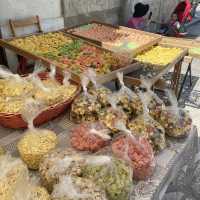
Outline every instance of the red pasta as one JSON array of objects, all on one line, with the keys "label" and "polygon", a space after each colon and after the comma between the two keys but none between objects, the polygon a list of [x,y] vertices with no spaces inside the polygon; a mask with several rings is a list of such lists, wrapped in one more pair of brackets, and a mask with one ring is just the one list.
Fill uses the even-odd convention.
[{"label": "red pasta", "polygon": [[72,147],[73,147],[78,150],[82,151],[86,151],[95,152],[99,150],[105,146],[109,144],[110,137],[108,133],[109,133],[108,129],[107,129],[100,123],[83,123],[81,124],[72,130],[72,132],[70,140]]},{"label": "red pasta", "polygon": [[133,170],[133,178],[137,180],[144,180],[148,178],[153,174],[155,166],[155,162],[154,157],[153,150],[151,146],[148,141],[144,138],[138,138],[140,139],[133,138],[129,136],[126,136],[122,135],[124,136],[120,136],[113,142],[112,147],[112,149],[113,153],[117,155],[119,158],[123,159],[129,163],[132,166]]}]

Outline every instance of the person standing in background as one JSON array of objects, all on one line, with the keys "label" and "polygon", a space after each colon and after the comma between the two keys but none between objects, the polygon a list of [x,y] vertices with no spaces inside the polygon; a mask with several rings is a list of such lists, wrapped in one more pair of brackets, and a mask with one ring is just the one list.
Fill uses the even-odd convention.
[{"label": "person standing in background", "polygon": [[138,3],[137,3],[134,8],[135,9],[133,15],[128,21],[127,26],[130,28],[138,29],[140,30],[144,30],[149,20],[151,19],[152,14],[151,12],[147,20],[145,17],[147,14],[149,10],[149,6],[148,4]]}]

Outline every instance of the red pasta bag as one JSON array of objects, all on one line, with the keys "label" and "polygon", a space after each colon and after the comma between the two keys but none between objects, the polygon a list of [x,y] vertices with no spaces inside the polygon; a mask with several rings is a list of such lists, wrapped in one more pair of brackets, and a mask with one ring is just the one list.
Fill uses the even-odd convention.
[{"label": "red pasta bag", "polygon": [[71,132],[71,135],[70,142],[72,146],[73,147],[78,150],[82,151],[86,151],[95,152],[108,145],[111,138],[109,134],[110,132],[103,124],[99,122],[94,122],[96,123],[83,123],[74,128]]},{"label": "red pasta bag", "polygon": [[144,180],[148,178],[153,174],[155,167],[155,162],[154,155],[152,147],[148,141],[148,140],[142,137],[136,137],[127,129],[123,123],[119,122],[117,124],[118,130],[119,128],[122,132],[123,130],[122,135],[121,135],[115,139],[112,144],[112,150],[115,155],[129,163],[129,164],[133,169],[133,178],[137,180]]}]

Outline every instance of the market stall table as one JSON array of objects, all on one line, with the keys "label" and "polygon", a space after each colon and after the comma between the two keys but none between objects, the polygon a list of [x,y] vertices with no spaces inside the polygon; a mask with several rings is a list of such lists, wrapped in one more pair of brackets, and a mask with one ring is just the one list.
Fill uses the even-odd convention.
[{"label": "market stall table", "polygon": [[188,54],[193,58],[195,58],[200,59],[200,41],[199,41],[195,39],[180,38],[170,37],[163,37],[161,41],[160,40],[160,44],[176,46],[176,47],[187,48],[188,50]]},{"label": "market stall table", "polygon": [[[157,165],[153,177],[146,181],[135,182],[133,189],[132,199],[139,200],[158,200],[162,199],[169,185],[173,183],[176,179],[181,169],[190,163],[192,163],[196,154],[198,150],[198,137],[196,128],[194,127],[190,135],[186,138],[181,139],[177,140],[173,139],[168,140],[168,148],[156,156]],[[61,117],[57,119],[42,126],[44,128],[48,128],[54,131],[59,134],[59,138],[62,148],[68,144],[68,136],[69,130],[73,127],[73,123],[65,116],[61,116]],[[0,127],[0,144],[8,150],[15,155],[18,155],[16,149],[16,144],[18,140],[22,137],[24,131],[18,130],[14,131]],[[176,190],[176,184],[173,189]]]},{"label": "market stall table", "polygon": [[90,21],[92,22],[86,24],[82,24],[77,26],[63,29],[63,32],[69,33],[73,35],[87,40],[103,47],[103,48],[111,50],[115,52],[123,52],[130,51],[132,56],[133,56],[147,48],[152,46],[156,44],[161,40],[161,36],[156,34],[152,34],[147,32],[141,31],[139,31],[135,29],[131,29],[121,26],[113,25],[97,21]]},{"label": "market stall table", "polygon": [[80,75],[85,69],[92,68],[97,72],[98,76],[97,81],[100,83],[104,83],[112,80],[116,78],[116,73],[122,71],[126,74],[129,73],[135,69],[136,65],[126,57],[117,55],[110,51],[102,48],[99,46],[68,34],[62,33],[64,32],[53,32],[41,34],[30,35],[22,37],[12,38],[6,40],[0,40],[0,46],[7,48],[20,55],[28,59],[41,62],[45,66],[49,68],[51,64],[57,66],[57,71],[61,73],[65,70],[71,71],[72,75],[72,79],[80,83]]},{"label": "market stall table", "polygon": [[[146,63],[142,61],[141,62],[142,67],[127,75],[126,77],[126,81],[128,84],[135,85],[140,85],[140,77],[141,75],[151,80],[152,84],[153,85],[157,83],[160,79],[174,68],[174,72],[171,81],[171,88],[175,91],[176,95],[178,95],[179,81],[180,79],[181,67],[183,59],[187,54],[187,50],[184,48],[181,49],[183,50],[179,53],[177,55],[171,62],[166,65],[160,65],[160,67],[156,65],[154,69],[154,64],[148,63]],[[172,48],[172,46],[168,45],[162,45],[160,46],[155,46],[156,48],[159,47],[163,48],[167,47]],[[145,50],[144,54],[146,52]]]}]

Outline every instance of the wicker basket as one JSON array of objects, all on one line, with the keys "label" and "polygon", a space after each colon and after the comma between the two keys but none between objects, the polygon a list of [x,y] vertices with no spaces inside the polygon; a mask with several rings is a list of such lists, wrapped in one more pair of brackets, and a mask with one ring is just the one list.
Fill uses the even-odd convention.
[{"label": "wicker basket", "polygon": [[[37,126],[38,126],[51,120],[57,117],[61,114],[66,111],[66,109],[70,106],[72,102],[80,92],[81,90],[80,86],[76,83],[71,81],[72,83],[77,85],[78,87],[77,91],[76,92],[73,97],[64,102],[59,103],[48,107],[39,114],[34,120],[34,125]],[[23,119],[20,113],[0,113],[0,125],[1,125],[7,128],[19,129],[20,128],[27,128],[27,124]],[[38,75],[42,81],[43,80],[50,78],[49,77],[47,72],[43,72],[45,73],[41,73]],[[60,75],[56,75],[56,80],[60,82],[62,84],[63,77]]]}]

